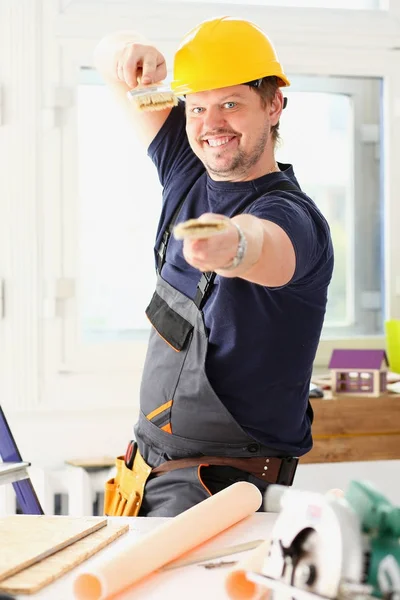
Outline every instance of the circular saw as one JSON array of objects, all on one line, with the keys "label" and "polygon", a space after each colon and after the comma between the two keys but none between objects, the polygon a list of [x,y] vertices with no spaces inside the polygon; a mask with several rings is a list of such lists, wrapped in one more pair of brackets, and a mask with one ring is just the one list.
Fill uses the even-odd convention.
[{"label": "circular saw", "polygon": [[269,485],[265,497],[265,507],[268,512],[280,512],[273,527],[268,555],[265,558],[261,573],[247,572],[248,579],[271,590],[275,600],[291,599],[296,600],[358,600],[375,597],[391,600],[400,600],[400,508],[393,506],[368,483],[353,481],[344,498],[291,489],[284,486]]}]

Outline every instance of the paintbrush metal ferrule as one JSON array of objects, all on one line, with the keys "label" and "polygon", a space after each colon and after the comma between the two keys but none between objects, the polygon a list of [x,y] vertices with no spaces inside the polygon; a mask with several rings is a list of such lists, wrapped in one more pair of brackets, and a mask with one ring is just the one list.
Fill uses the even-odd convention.
[{"label": "paintbrush metal ferrule", "polygon": [[170,87],[166,85],[146,85],[148,86],[131,89],[127,93],[128,98],[135,98],[151,94],[164,93],[168,93],[172,95],[173,93]]}]

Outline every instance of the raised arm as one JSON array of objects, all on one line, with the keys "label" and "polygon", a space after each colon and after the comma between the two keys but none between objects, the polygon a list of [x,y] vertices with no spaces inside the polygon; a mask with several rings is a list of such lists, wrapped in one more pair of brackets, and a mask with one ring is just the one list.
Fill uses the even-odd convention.
[{"label": "raised arm", "polygon": [[109,88],[126,112],[138,135],[147,148],[155,137],[167,118],[171,110],[170,108],[158,111],[138,111],[128,98],[126,93],[137,86],[139,81],[143,84],[148,84],[160,82],[166,77],[167,70],[164,56],[141,35],[133,31],[118,31],[103,37],[95,48],[94,59],[96,68]]}]

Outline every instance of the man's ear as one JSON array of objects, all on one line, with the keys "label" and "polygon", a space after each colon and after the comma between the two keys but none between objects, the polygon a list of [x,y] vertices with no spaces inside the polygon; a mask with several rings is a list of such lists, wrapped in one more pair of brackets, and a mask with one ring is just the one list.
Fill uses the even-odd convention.
[{"label": "man's ear", "polygon": [[285,102],[281,89],[278,89],[275,94],[274,98],[268,107],[269,116],[272,126],[276,125],[279,121]]}]

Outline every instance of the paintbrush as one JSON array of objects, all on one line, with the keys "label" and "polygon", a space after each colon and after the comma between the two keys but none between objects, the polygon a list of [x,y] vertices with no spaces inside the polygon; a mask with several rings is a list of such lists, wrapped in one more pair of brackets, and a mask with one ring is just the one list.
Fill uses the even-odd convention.
[{"label": "paintbrush", "polygon": [[139,85],[138,87],[128,91],[127,95],[129,99],[135,106],[138,110],[145,111],[156,111],[174,107],[178,104],[178,99],[169,86],[161,82],[151,85]]},{"label": "paintbrush", "polygon": [[179,223],[174,227],[173,232],[175,239],[180,240],[188,238],[192,238],[205,239],[218,234],[226,230],[229,225],[229,219],[212,219],[208,221],[201,221],[198,219],[190,219],[186,221]]}]

